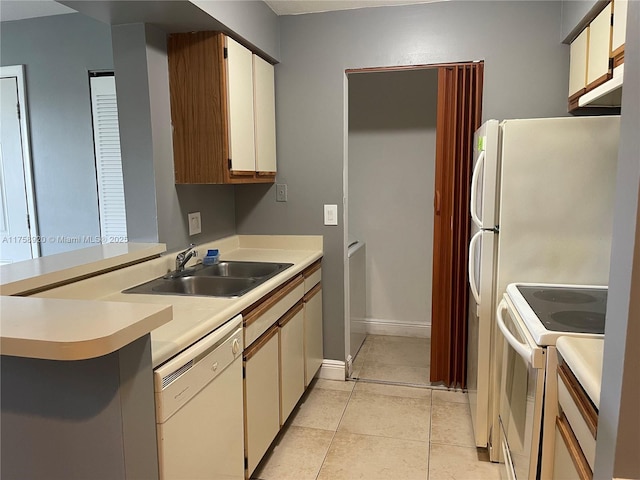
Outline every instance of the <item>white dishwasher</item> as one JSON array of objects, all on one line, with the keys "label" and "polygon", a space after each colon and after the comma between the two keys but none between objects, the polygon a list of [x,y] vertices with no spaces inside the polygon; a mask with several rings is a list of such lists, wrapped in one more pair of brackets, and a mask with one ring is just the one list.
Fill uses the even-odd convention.
[{"label": "white dishwasher", "polygon": [[157,368],[154,373],[155,395],[160,478],[166,480],[200,479],[239,480],[244,479],[244,444],[242,366],[243,338],[242,333],[242,316],[239,315]]}]

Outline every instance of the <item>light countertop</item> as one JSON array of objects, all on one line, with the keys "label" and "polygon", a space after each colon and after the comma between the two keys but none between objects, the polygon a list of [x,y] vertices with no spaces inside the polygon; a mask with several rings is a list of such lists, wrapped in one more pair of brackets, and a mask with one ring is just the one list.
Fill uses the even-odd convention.
[{"label": "light countertop", "polygon": [[274,289],[299,273],[323,255],[321,236],[234,236],[197,247],[199,255],[195,260],[199,261],[208,248],[220,249],[221,260],[237,260],[293,263],[293,265],[241,297],[233,298],[165,295],[125,294],[121,291],[161,276],[173,267],[175,256],[168,255],[39,293],[36,297],[93,300],[98,300],[113,303],[120,302],[161,306],[172,305],[174,319],[151,332],[153,366],[156,367],[196,341],[225,323]]},{"label": "light countertop", "polygon": [[558,351],[578,380],[596,407],[599,408],[601,385],[603,354],[604,339],[584,338],[563,336],[557,339],[556,346]]},{"label": "light countertop", "polygon": [[172,314],[170,306],[78,300],[50,299],[30,297],[14,297],[9,296],[0,298],[0,353],[4,355],[55,360],[80,360],[94,358],[114,352],[171,320]]},{"label": "light countertop", "polygon": [[141,261],[148,258],[156,257],[166,251],[166,246],[162,244],[132,243],[109,243],[72,251],[4,265],[0,266],[0,295],[17,295],[41,289],[48,286],[62,283],[89,275],[99,271],[105,271],[122,265]]}]

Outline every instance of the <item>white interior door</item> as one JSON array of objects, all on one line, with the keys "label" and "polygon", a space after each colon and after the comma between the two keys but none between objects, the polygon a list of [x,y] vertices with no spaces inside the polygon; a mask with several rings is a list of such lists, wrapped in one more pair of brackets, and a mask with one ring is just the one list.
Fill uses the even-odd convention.
[{"label": "white interior door", "polygon": [[120,143],[115,77],[112,75],[90,76],[92,113],[99,205],[101,236],[102,243],[123,242],[127,239],[126,213]]},{"label": "white interior door", "polygon": [[19,102],[18,81],[18,76],[4,76],[6,70],[2,70],[3,75],[0,79],[0,105],[1,109],[0,126],[0,263],[4,264],[33,258],[38,255],[38,247],[35,229],[31,229],[31,224],[35,224],[35,218],[30,218],[30,212],[28,195],[32,195],[32,187],[29,174],[30,170],[25,167],[27,159],[24,154],[23,147],[23,133],[21,123],[21,117],[25,112],[21,112],[23,102]]}]

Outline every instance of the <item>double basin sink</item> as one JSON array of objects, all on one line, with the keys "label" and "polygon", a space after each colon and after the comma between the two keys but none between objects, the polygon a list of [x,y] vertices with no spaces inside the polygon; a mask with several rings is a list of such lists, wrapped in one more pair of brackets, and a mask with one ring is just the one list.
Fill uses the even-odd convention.
[{"label": "double basin sink", "polygon": [[171,275],[158,278],[123,291],[123,293],[153,294],[225,297],[232,298],[241,296],[293,265],[289,263],[230,261],[223,261],[213,265],[199,265]]}]

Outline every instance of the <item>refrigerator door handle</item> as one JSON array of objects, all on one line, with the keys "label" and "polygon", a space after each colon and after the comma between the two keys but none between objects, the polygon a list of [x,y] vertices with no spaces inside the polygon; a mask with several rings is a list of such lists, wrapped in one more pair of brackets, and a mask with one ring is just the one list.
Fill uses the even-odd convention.
[{"label": "refrigerator door handle", "polygon": [[480,152],[477,160],[475,168],[473,172],[471,184],[470,210],[472,219],[479,227],[482,227],[482,219],[478,216],[477,209],[477,199],[478,179],[480,174],[484,168],[485,152],[484,150]]},{"label": "refrigerator door handle", "polygon": [[478,243],[481,238],[483,231],[481,230],[474,234],[470,241],[469,247],[468,260],[468,272],[470,288],[472,292],[474,298],[477,304],[480,304],[480,294],[478,290],[478,286],[476,284],[475,254],[475,249]]}]

